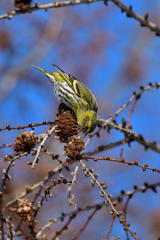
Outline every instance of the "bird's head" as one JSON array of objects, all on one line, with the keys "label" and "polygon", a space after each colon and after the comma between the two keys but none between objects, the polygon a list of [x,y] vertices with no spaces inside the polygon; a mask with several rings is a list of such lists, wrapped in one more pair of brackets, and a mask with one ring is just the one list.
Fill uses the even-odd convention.
[{"label": "bird's head", "polygon": [[47,78],[49,78],[50,82],[54,85],[55,80],[57,82],[63,82],[65,81],[71,85],[70,79],[70,75],[69,75],[62,70],[54,64],[52,65],[56,68],[59,73],[54,72],[50,72],[42,69],[36,66],[32,65],[34,67],[39,70],[45,75],[46,75]]},{"label": "bird's head", "polygon": [[97,120],[97,116],[95,111],[91,110],[84,111],[82,110],[78,112],[77,117],[78,124],[80,127],[83,133],[83,137],[84,137],[89,133],[93,132],[96,127]]}]

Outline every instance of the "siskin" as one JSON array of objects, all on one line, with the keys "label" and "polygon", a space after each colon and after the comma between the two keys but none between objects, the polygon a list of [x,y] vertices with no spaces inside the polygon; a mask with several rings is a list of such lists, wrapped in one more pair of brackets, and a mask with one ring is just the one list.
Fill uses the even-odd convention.
[{"label": "siskin", "polygon": [[98,109],[98,105],[96,100],[92,92],[83,84],[71,75],[66,73],[60,69],[60,68],[53,64],[53,65],[57,70],[59,73],[52,72],[46,71],[38,67],[34,66],[36,68],[45,74],[49,79],[53,85],[54,87],[54,93],[56,97],[59,101],[63,103],[67,106],[72,109],[72,110],[75,114],[77,118],[78,124],[83,132],[83,136],[85,136],[89,133],[93,132],[96,126],[97,120],[97,116],[96,114]]}]

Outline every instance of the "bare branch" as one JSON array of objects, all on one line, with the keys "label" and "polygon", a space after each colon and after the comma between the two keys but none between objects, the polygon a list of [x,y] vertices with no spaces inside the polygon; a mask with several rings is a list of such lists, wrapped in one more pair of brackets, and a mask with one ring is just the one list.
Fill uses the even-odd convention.
[{"label": "bare branch", "polygon": [[77,0],[75,1],[67,1],[57,2],[41,5],[37,4],[33,7],[31,7],[25,10],[25,12],[21,10],[14,10],[5,14],[0,16],[0,19],[6,19],[4,18],[12,19],[13,16],[20,14],[29,13],[39,10],[45,10],[45,11],[50,8],[57,8],[71,6],[82,4],[88,4],[96,2],[102,1],[104,0]]},{"label": "bare branch", "polygon": [[146,149],[149,148],[155,151],[156,152],[160,153],[160,145],[157,145],[156,142],[152,142],[152,143],[145,139],[143,137],[141,134],[136,134],[133,130],[129,129],[123,128],[121,124],[116,124],[107,120],[102,119],[98,116],[97,115],[97,120],[99,125],[103,128],[103,127],[107,127],[116,129],[127,134],[127,138],[128,137],[138,142],[146,148]]},{"label": "bare branch", "polygon": [[146,92],[144,91],[148,91],[152,92],[152,88],[158,89],[160,87],[160,83],[156,82],[154,83],[149,83],[149,86],[145,87],[141,86],[139,87],[140,89],[140,91],[136,93],[137,92],[132,93],[135,94],[130,98],[128,102],[121,106],[120,109],[117,110],[115,114],[111,115],[110,116],[109,120],[110,120],[118,116],[120,112],[122,112],[125,108],[129,106],[130,103],[136,99],[139,99],[141,97],[142,93]]},{"label": "bare branch", "polygon": [[[118,213],[114,207],[111,200],[110,195],[110,194],[107,195],[103,188],[103,187],[97,180],[97,179],[93,173],[85,166],[85,168],[85,172],[92,177],[92,178],[94,182],[95,183],[96,183],[101,190],[102,193],[103,191],[103,195],[107,198],[106,199],[110,206],[112,211],[117,215],[118,215]],[[82,170],[84,170],[83,167],[84,169],[83,165],[84,166],[83,162],[84,161],[80,160],[80,163],[82,167]]]},{"label": "bare branch", "polygon": [[119,160],[117,159],[113,159],[108,156],[106,157],[94,157],[83,155],[82,157],[85,159],[92,159],[96,162],[99,160],[108,160],[106,161],[116,162],[123,163],[127,164],[131,166],[132,165],[136,166],[141,167],[143,171],[146,171],[146,169],[151,170],[151,171],[160,173],[160,170],[157,170],[155,167],[153,168],[148,167],[148,164],[147,163],[143,165],[139,164],[138,165],[138,161],[134,161],[134,162],[127,161],[123,158]]},{"label": "bare branch", "polygon": [[62,168],[62,163],[61,165],[52,170],[48,171],[47,177],[46,175],[43,180],[38,182],[30,187],[31,186],[26,186],[26,190],[19,195],[19,196],[7,203],[6,202],[5,208],[6,208],[17,202],[17,200],[18,200],[25,197],[27,195],[33,191],[41,186],[42,186],[46,185],[44,184],[48,182],[50,178],[54,175]]},{"label": "bare branch", "polygon": [[[83,154],[85,155],[89,155],[87,156],[93,155],[102,151],[108,150],[116,147],[121,145],[122,144],[124,140],[122,140],[112,143],[110,143],[106,145],[101,146],[103,145],[98,145],[96,149],[95,150],[91,150],[88,152]],[[129,140],[130,139],[125,139],[125,142],[128,142]]]},{"label": "bare branch", "polygon": [[51,130],[48,131],[45,135],[40,145],[37,150],[36,156],[32,164],[32,169],[34,169],[35,165],[39,159],[39,156],[41,149],[43,146],[45,142],[48,138],[49,136],[50,138],[50,136],[54,130],[55,128],[55,127],[54,125],[51,129]]},{"label": "bare branch", "polygon": [[[62,213],[64,214],[54,219],[52,219],[44,226],[40,228],[36,236],[36,239],[40,239],[39,238],[42,234],[43,231],[48,228],[49,230],[49,228],[52,224],[57,222],[58,220],[62,220],[66,217],[74,214],[76,215],[81,212],[91,210],[89,209],[99,208],[103,207],[105,204],[105,202],[103,202],[93,205],[82,208],[79,208],[75,211],[74,211],[67,213]],[[138,192],[142,192],[144,193],[147,191],[145,190],[152,189],[155,193],[156,191],[156,187],[158,187],[160,186],[160,182],[156,182],[158,183],[150,184],[145,184],[145,185],[138,188],[133,189],[135,190],[130,190],[126,192],[125,191],[125,196],[131,196]],[[122,198],[124,194],[123,192],[122,194],[115,197],[110,200],[113,202]]]},{"label": "bare branch", "polygon": [[[0,16],[0,19],[6,19],[4,18],[12,19],[13,16],[20,14],[29,13],[39,10],[45,10],[52,8],[56,8],[72,6],[83,4],[87,4],[87,5],[91,3],[103,1],[101,0],[77,0],[75,1],[68,1],[56,2],[47,4],[39,5],[37,2],[36,5],[33,7],[29,7],[25,9],[25,12],[23,9],[17,10],[13,10],[7,13]],[[139,24],[143,27],[146,27],[155,32],[156,36],[160,36],[160,28],[155,24],[150,21],[148,21],[149,14],[147,13],[144,14],[144,17],[143,17],[132,10],[132,6],[127,7],[127,6],[122,3],[118,0],[109,0],[111,1],[117,6],[121,9],[122,13],[125,12],[127,17],[131,17],[135,19],[141,23]],[[108,0],[104,1],[107,2],[107,1]]]},{"label": "bare branch", "polygon": [[146,17],[146,15],[143,17],[138,14],[132,10],[132,6],[128,7],[126,6],[118,0],[109,0],[111,1],[122,10],[122,13],[125,12],[127,17],[131,17],[135,19],[141,23],[139,24],[143,27],[148,27],[150,30],[155,32],[156,36],[160,36],[160,28],[155,24],[149,21],[148,22],[148,17]]}]

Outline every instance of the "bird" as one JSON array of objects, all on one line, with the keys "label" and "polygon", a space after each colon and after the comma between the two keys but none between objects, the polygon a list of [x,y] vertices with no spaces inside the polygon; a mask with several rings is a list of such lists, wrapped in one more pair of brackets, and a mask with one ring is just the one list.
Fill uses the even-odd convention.
[{"label": "bird", "polygon": [[76,79],[76,78],[60,69],[59,67],[54,64],[53,65],[59,73],[53,72],[51,72],[44,70],[41,68],[33,65],[36,69],[40,70],[50,81],[53,84],[54,88],[54,93],[59,102],[63,103],[72,110],[75,114],[76,115],[78,124],[83,133],[83,137],[84,137],[88,134],[93,132],[95,130],[97,122],[97,117],[98,105],[95,97],[91,91],[82,83]]}]

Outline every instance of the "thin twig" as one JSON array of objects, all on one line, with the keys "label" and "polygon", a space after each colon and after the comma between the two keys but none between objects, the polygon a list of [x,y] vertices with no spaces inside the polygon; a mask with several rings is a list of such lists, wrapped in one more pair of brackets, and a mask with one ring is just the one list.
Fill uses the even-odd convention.
[{"label": "thin twig", "polygon": [[48,171],[47,177],[46,175],[43,180],[38,182],[38,183],[35,184],[30,187],[31,186],[26,186],[26,190],[23,192],[17,197],[10,201],[11,202],[6,203],[5,208],[6,208],[17,202],[19,199],[23,198],[30,193],[36,189],[42,186],[42,187],[48,182],[50,178],[58,172],[59,172],[59,171],[62,167],[63,164],[61,164],[61,165],[52,170]]},{"label": "thin twig", "polygon": [[51,129],[51,130],[48,131],[45,135],[40,145],[37,150],[36,156],[32,164],[32,169],[34,169],[35,165],[38,161],[39,160],[39,156],[41,149],[44,145],[45,141],[49,138],[47,137],[51,137],[50,136],[54,130],[55,128],[55,127],[54,125]]},{"label": "thin twig", "polygon": [[74,172],[70,173],[73,175],[73,179],[72,180],[70,184],[69,182],[69,187],[67,191],[68,191],[68,195],[67,196],[69,200],[68,203],[70,205],[75,205],[74,210],[76,210],[76,208],[77,204],[73,202],[74,195],[72,194],[71,193],[72,188],[74,183],[77,183],[77,181],[76,177],[79,172],[78,173],[79,166],[76,166]]},{"label": "thin twig", "polygon": [[13,142],[12,144],[3,144],[1,147],[0,145],[0,149],[1,149],[13,146]]},{"label": "thin twig", "polygon": [[126,133],[128,137],[129,137],[133,140],[137,141],[138,142],[146,148],[146,149],[149,148],[155,151],[156,152],[160,153],[160,145],[158,145],[154,142],[152,143],[145,139],[143,137],[141,134],[136,134],[133,130],[129,129],[123,128],[121,124],[116,124],[112,122],[108,121],[110,120],[105,120],[101,118],[98,116],[97,115],[97,120],[98,124],[99,124],[103,127],[107,127],[115,129],[121,131],[119,132],[123,132]]},{"label": "thin twig", "polygon": [[[42,234],[42,233],[45,229],[49,229],[50,227],[53,223],[57,223],[58,220],[63,220],[65,217],[70,216],[74,214],[76,215],[81,212],[91,210],[89,209],[99,208],[103,207],[105,204],[105,202],[103,202],[93,205],[82,208],[78,208],[76,211],[72,211],[68,213],[64,213],[60,216],[54,219],[52,219],[44,226],[40,228],[36,236],[36,239],[40,239],[39,238]],[[145,185],[140,187],[133,190],[128,190],[130,191],[125,192],[125,196],[131,196],[140,191],[144,192],[149,189],[152,189],[155,193],[156,191],[156,187],[160,187],[160,182],[156,182],[158,183],[150,184],[145,184]],[[113,202],[122,198],[124,194],[124,193],[122,194],[117,196],[111,199],[112,203]]]},{"label": "thin twig", "polygon": [[111,1],[123,11],[121,12],[126,12],[126,16],[129,17],[131,17],[135,19],[141,23],[139,24],[143,27],[146,27],[150,29],[150,30],[155,32],[157,36],[160,36],[160,28],[156,25],[153,23],[149,21],[144,17],[141,16],[132,10],[132,6],[128,7],[118,0],[109,0]]},{"label": "thin twig", "polygon": [[6,19],[4,18],[12,19],[13,16],[20,14],[29,13],[39,10],[45,10],[45,11],[50,8],[58,8],[62,7],[73,6],[81,4],[89,4],[91,3],[103,1],[103,0],[75,0],[77,1],[72,2],[74,1],[67,1],[57,2],[46,4],[41,5],[37,4],[33,7],[29,7],[29,8],[25,10],[25,12],[21,10],[14,10],[5,14],[1,15],[0,18],[1,19]]},{"label": "thin twig", "polygon": [[6,181],[11,179],[11,178],[8,173],[9,173],[10,168],[13,166],[14,166],[14,160],[13,160],[9,162],[7,169],[5,169],[3,170],[4,176],[2,178],[3,182],[2,183],[2,189],[0,193],[0,220],[1,224],[0,225],[0,229],[2,236],[2,240],[4,240],[4,224],[3,213],[2,208],[3,210],[3,197],[4,191],[6,187]]},{"label": "thin twig", "polygon": [[[101,130],[106,127],[111,128],[117,129],[120,131],[126,132],[127,134],[127,130],[125,130],[123,129],[121,124],[116,124],[111,121],[116,117],[134,100],[141,97],[142,93],[146,92],[144,91],[148,91],[152,92],[152,88],[158,89],[160,87],[160,83],[156,82],[154,83],[149,83],[149,86],[146,87],[140,86],[140,91],[136,93],[137,92],[132,93],[135,94],[130,98],[128,102],[121,106],[115,113],[111,115],[110,113],[109,117],[110,115],[109,119],[105,120],[101,119],[101,117],[97,116],[97,125],[99,128],[97,131],[91,134],[89,134],[89,136],[86,142],[85,147],[89,145],[91,141],[91,140],[95,135],[99,136]],[[148,143],[150,142],[146,140],[146,142],[145,143],[141,141],[140,143],[143,145],[147,144],[146,145],[146,147],[151,148],[151,149],[156,151],[160,153],[160,146],[157,146],[156,148],[152,146],[152,148],[148,146],[152,145],[152,144],[153,143]],[[128,133],[131,134],[131,131],[129,130],[128,129]],[[135,140],[136,136],[131,140]],[[156,145],[157,144],[153,144],[154,145]],[[132,133],[134,133],[133,131]]]},{"label": "thin twig", "polygon": [[[20,14],[30,13],[39,10],[45,10],[45,11],[50,8],[57,8],[62,7],[73,6],[81,4],[87,4],[103,1],[101,0],[78,0],[74,1],[67,1],[57,2],[41,5],[40,6],[37,2],[36,5],[33,7],[28,7],[25,11],[20,9],[21,10],[14,10],[0,16],[0,19],[6,19],[4,18],[12,19],[13,16]],[[147,13],[147,17],[143,17],[138,14],[132,10],[132,6],[128,7],[122,3],[118,0],[111,0],[114,4],[120,8],[122,12],[126,12],[127,17],[131,17],[135,19],[141,23],[139,24],[143,27],[146,27],[155,32],[157,36],[160,36],[160,28],[155,24],[150,21],[148,21],[148,17],[149,15]]]},{"label": "thin twig", "polygon": [[[27,128],[31,128],[32,130],[36,129],[34,128],[37,127],[45,125],[49,125],[54,124],[54,122],[48,121],[49,122],[44,121],[41,123],[36,122],[35,124],[30,123],[29,122],[27,126],[21,125],[22,126],[12,127],[8,124],[7,124],[5,128],[0,128],[0,131],[9,130],[9,131],[12,130],[19,130]],[[1,148],[0,146],[1,149],[4,145],[4,147],[11,147],[4,144]],[[9,145],[11,145],[10,143]]]},{"label": "thin twig", "polygon": [[138,161],[134,161],[134,162],[127,161],[123,158],[119,160],[120,159],[115,158],[117,159],[113,159],[108,156],[106,157],[95,157],[84,155],[82,155],[82,158],[87,159],[92,159],[97,162],[99,160],[104,160],[114,162],[123,163],[127,164],[131,166],[133,165],[136,166],[141,167],[143,171],[146,171],[146,169],[150,170],[154,172],[160,173],[160,170],[158,170],[154,167],[152,168],[148,167],[148,164],[147,163],[143,165],[139,164],[138,165]]},{"label": "thin twig", "polygon": [[95,208],[95,209],[92,214],[88,217],[88,219],[85,223],[80,229],[79,231],[74,238],[71,239],[74,240],[78,239],[78,238],[83,231],[84,231],[88,224],[91,220],[95,214],[99,209],[100,208]]},{"label": "thin twig", "polygon": [[[109,229],[107,234],[106,235],[103,240],[108,240],[109,235],[111,232],[114,222],[116,218],[116,215],[114,215]],[[123,196],[122,196],[120,201],[116,209],[118,210],[116,211],[118,211],[123,200],[123,199],[126,195],[124,192]]]},{"label": "thin twig", "polygon": [[[94,183],[96,183],[103,193],[111,207],[111,209],[112,209],[114,213],[118,215],[118,213],[114,207],[110,199],[106,193],[101,185],[97,180],[90,170],[86,168],[87,173],[91,176],[94,181]],[[83,162],[81,159],[80,162],[81,166],[83,166]]]},{"label": "thin twig", "polygon": [[[127,213],[127,209],[129,202],[131,198],[131,196],[128,196],[127,200],[123,209],[124,213],[124,217],[126,218]],[[126,229],[126,234],[127,240],[129,240],[129,235],[127,230]]]},{"label": "thin twig", "polygon": [[130,98],[128,102],[121,106],[115,113],[116,114],[110,115],[109,121],[110,120],[118,116],[120,113],[121,112],[127,107],[128,107],[129,104],[137,98],[140,98],[143,92],[144,93],[145,91],[149,91],[152,92],[152,88],[158,89],[160,87],[160,83],[156,82],[157,83],[149,83],[149,86],[146,87],[140,86],[140,91],[136,93],[134,91],[134,95]]},{"label": "thin twig", "polygon": [[71,192],[71,190],[73,186],[73,184],[77,182],[76,177],[78,173],[78,166],[76,166],[74,172],[71,173],[73,176],[72,182],[71,182],[67,191],[70,192]]},{"label": "thin twig", "polygon": [[68,227],[70,223],[75,217],[75,215],[71,215],[73,216],[70,216],[69,220],[67,222],[62,228],[62,229],[58,231],[57,230],[55,235],[52,239],[52,240],[59,239],[57,238],[60,234],[61,236],[61,234],[64,230],[68,229]]},{"label": "thin twig", "polygon": [[[129,125],[131,118],[132,115],[136,105],[138,99],[135,99],[135,100],[132,107],[128,118],[127,121],[126,129],[130,128],[129,127]],[[125,139],[123,140],[123,144],[121,149],[120,158],[122,158],[123,154],[124,147],[126,140],[125,140],[127,136],[125,133]]]},{"label": "thin twig", "polygon": [[[108,150],[116,147],[121,145],[123,142],[123,140],[118,141],[113,143],[110,143],[106,145],[98,145],[96,149],[95,150],[91,150],[88,152],[83,154],[85,155],[89,155],[87,156],[93,155],[102,151]],[[126,142],[130,141],[128,138],[125,140]]]}]

